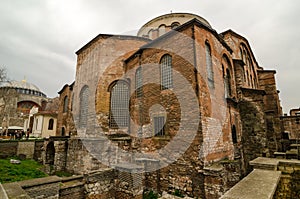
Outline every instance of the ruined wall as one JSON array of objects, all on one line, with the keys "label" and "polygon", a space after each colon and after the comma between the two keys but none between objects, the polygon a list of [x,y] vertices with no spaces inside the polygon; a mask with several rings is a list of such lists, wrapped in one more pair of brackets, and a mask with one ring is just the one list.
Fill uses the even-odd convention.
[{"label": "ruined wall", "polygon": [[101,168],[105,168],[106,166],[101,163],[98,159],[94,157],[92,153],[86,149],[85,145],[83,144],[82,140],[74,138],[73,139],[69,139],[68,144],[68,148],[66,166],[65,168],[68,172],[76,174],[81,174],[100,169]]},{"label": "ruined wall", "polygon": [[1,147],[0,155],[3,159],[4,158],[17,155],[18,143],[17,141],[0,141],[0,149]]},{"label": "ruined wall", "polygon": [[[75,136],[76,132],[75,125],[73,119],[72,111],[73,95],[73,84],[71,85],[65,85],[63,89],[59,92],[59,106],[57,120],[57,129],[56,131],[58,136],[71,136],[73,133]],[[64,110],[65,108],[65,101],[67,101],[66,110]]]},{"label": "ruined wall", "polygon": [[243,100],[238,103],[238,105],[241,117],[242,127],[242,146],[244,161],[245,171],[250,173],[251,169],[249,166],[249,161],[250,161],[257,157],[269,156],[268,142],[268,138],[266,134],[266,127],[264,111],[263,106],[264,108],[263,97],[264,93],[263,91],[248,89],[242,89]]},{"label": "ruined wall", "polygon": [[300,189],[300,162],[298,161],[287,161],[285,162],[280,162],[278,166],[278,170],[282,172],[282,175],[275,194],[274,195],[274,199],[285,198],[295,198],[299,197]]},{"label": "ruined wall", "polygon": [[242,165],[240,160],[232,161],[228,160],[224,160],[219,162],[218,162],[206,167],[204,167],[204,174],[205,178],[204,182],[205,198],[210,199],[217,199],[219,198],[227,191],[237,183],[239,182],[242,177],[241,174],[241,167]]},{"label": "ruined wall", "polygon": [[42,157],[41,151],[44,143],[43,140],[25,140],[21,141],[13,140],[2,140],[4,141],[0,141],[0,146],[1,150],[0,152],[0,156],[4,158],[13,156],[17,156],[21,154],[27,155],[26,156],[26,158],[33,159],[38,160],[36,161],[41,161]]},{"label": "ruined wall", "polygon": [[89,173],[84,176],[85,181],[85,185],[84,185],[86,193],[86,198],[89,199],[97,198],[110,199],[114,199],[116,194],[115,179],[116,175],[114,170],[112,169],[105,169],[105,170],[93,172]]},{"label": "ruined wall", "polygon": [[264,97],[264,109],[266,116],[266,123],[267,127],[266,131],[267,133],[267,137],[269,141],[268,147],[270,151],[270,155],[273,156],[273,153],[277,151],[281,151],[281,147],[280,142],[282,137],[281,132],[281,126],[280,117],[282,114],[282,110],[280,104],[279,96],[279,92],[276,87],[276,83],[275,78],[276,71],[269,71],[263,70],[265,71],[258,71],[260,89],[261,88],[267,93]]}]

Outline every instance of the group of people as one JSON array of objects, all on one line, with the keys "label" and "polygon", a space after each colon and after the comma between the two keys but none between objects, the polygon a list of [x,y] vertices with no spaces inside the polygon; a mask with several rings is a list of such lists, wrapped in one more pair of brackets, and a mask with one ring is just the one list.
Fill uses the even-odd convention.
[{"label": "group of people", "polygon": [[2,132],[0,135],[3,136],[9,136],[11,140],[20,140],[24,138],[28,139],[29,137],[29,128],[25,134],[25,131],[23,130],[16,130],[9,132]]}]

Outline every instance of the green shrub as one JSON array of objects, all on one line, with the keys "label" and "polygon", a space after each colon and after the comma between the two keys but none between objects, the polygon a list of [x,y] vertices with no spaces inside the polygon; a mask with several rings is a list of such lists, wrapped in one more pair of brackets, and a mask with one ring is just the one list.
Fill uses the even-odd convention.
[{"label": "green shrub", "polygon": [[144,192],[143,195],[143,199],[157,199],[158,198],[158,194],[153,192],[152,190],[148,192]]}]

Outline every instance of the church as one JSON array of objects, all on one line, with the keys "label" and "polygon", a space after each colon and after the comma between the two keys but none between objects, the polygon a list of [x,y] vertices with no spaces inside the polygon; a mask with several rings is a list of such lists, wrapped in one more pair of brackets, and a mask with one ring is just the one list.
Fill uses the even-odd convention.
[{"label": "church", "polygon": [[154,18],[141,27],[136,36],[124,35],[99,34],[76,52],[77,60],[75,82],[70,85],[65,85],[60,92],[60,106],[58,114],[58,135],[70,135],[63,164],[62,159],[50,161],[55,165],[61,163],[61,168],[76,174],[81,174],[98,169],[110,167],[119,170],[118,178],[128,183],[133,195],[129,196],[119,187],[119,198],[134,198],[139,195],[138,189],[141,183],[144,190],[151,190],[155,192],[178,192],[190,197],[218,198],[252,170],[248,162],[258,157],[274,157],[274,152],[282,150],[281,139],[280,118],[282,111],[275,79],[276,70],[265,70],[257,61],[247,39],[232,30],[218,33],[206,19],[192,13],[171,13]]}]

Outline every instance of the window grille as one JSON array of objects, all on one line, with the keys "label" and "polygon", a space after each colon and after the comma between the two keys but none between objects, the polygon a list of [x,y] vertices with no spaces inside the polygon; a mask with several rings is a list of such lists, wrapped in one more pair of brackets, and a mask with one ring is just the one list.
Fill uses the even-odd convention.
[{"label": "window grille", "polygon": [[141,97],[143,94],[142,86],[143,86],[142,72],[142,68],[140,67],[136,70],[135,79],[135,85],[136,93],[137,97]]},{"label": "window grille", "polygon": [[89,90],[88,86],[84,86],[81,90],[80,95],[80,104],[79,121],[79,127],[81,128],[85,128],[87,125],[88,107]]},{"label": "window grille", "polygon": [[213,68],[212,61],[211,50],[210,46],[206,41],[205,45],[206,57],[206,61],[207,73],[208,83],[210,87],[214,87],[214,77]]},{"label": "window grille", "polygon": [[161,86],[162,90],[171,88],[173,87],[173,83],[172,66],[172,57],[169,55],[164,55],[162,59],[161,60],[160,66],[161,68]]},{"label": "window grille", "polygon": [[126,83],[122,81],[118,81],[113,87],[111,91],[110,115],[110,127],[113,128],[128,127],[129,125],[129,89],[127,83]]},{"label": "window grille", "polygon": [[165,117],[163,116],[156,116],[158,117],[154,117],[154,135],[157,136],[164,136],[165,134]]}]

